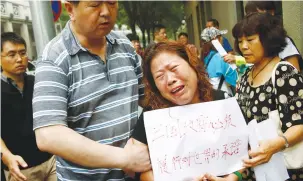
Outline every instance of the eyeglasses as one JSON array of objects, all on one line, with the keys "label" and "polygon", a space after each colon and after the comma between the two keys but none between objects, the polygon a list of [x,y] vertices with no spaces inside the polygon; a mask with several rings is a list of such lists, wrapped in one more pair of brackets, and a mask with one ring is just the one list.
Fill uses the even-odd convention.
[{"label": "eyeglasses", "polygon": [[0,55],[3,57],[6,57],[12,60],[16,60],[17,59],[17,55],[21,56],[19,57],[23,59],[23,58],[27,58],[28,56],[26,51],[21,51],[17,52],[11,52],[7,54],[9,55],[4,56]]}]

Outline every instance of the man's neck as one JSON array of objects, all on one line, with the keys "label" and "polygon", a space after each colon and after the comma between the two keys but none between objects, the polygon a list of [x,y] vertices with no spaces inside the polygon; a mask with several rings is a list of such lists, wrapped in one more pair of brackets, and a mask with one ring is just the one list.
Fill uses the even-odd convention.
[{"label": "man's neck", "polygon": [[23,90],[24,84],[24,73],[20,74],[11,74],[7,72],[3,71],[2,70],[2,74],[8,78],[12,79],[21,90]]},{"label": "man's neck", "polygon": [[17,82],[21,83],[19,82],[24,82],[24,74],[23,73],[21,74],[13,74],[3,71],[2,70],[2,74],[6,77],[11,79],[15,82],[17,83]]},{"label": "man's neck", "polygon": [[106,45],[106,38],[105,36],[98,38],[90,38],[80,33],[77,29],[73,24],[74,23],[70,23],[70,27],[72,31],[78,40],[82,47],[83,46],[85,48],[89,50],[93,53],[99,54],[102,48],[104,48]]}]

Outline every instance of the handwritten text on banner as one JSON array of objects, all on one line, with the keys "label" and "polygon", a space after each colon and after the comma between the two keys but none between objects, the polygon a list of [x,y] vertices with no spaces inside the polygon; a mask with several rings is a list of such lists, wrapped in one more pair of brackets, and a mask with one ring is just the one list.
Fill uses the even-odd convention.
[{"label": "handwritten text on banner", "polygon": [[189,180],[206,172],[216,175],[224,175],[233,172],[242,168],[242,159],[247,156],[248,133],[246,124],[243,116],[235,98],[232,98],[223,100],[189,105],[151,111],[144,113],[144,118],[145,126],[155,181],[165,181],[169,180],[180,181]]}]

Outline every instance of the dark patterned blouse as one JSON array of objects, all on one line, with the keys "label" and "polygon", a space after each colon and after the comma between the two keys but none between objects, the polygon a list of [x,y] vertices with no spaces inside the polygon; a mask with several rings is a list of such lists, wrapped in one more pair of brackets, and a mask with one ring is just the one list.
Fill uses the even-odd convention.
[{"label": "dark patterned blouse", "polygon": [[[301,74],[299,74],[297,70],[290,65],[281,64],[277,68],[275,72],[275,86],[273,86],[272,77],[264,84],[257,87],[253,87],[249,84],[248,79],[249,73],[251,72],[251,68],[248,69],[241,79],[236,95],[235,95],[237,99],[241,109],[248,124],[251,120],[256,119],[258,123],[267,119],[268,119],[268,112],[278,109],[280,117],[282,124],[282,131],[284,132],[290,127],[296,125],[303,124],[303,79]],[[303,168],[298,170],[289,170],[290,180],[303,180]],[[255,180],[252,170],[248,170],[243,174],[244,180],[250,181]]]}]

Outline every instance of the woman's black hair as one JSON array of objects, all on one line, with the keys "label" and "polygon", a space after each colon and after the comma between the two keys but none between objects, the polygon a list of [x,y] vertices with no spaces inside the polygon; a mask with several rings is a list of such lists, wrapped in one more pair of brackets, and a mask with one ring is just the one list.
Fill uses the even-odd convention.
[{"label": "woman's black hair", "polygon": [[271,15],[268,13],[253,13],[248,15],[242,20],[235,25],[232,30],[233,37],[235,38],[235,49],[238,53],[242,55],[239,48],[238,43],[238,38],[241,38],[243,36],[259,35],[260,41],[264,49],[265,57],[272,57],[278,55],[285,47],[287,45],[286,40],[286,36],[287,34],[281,23],[280,19]]}]

